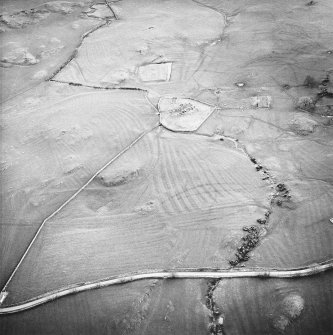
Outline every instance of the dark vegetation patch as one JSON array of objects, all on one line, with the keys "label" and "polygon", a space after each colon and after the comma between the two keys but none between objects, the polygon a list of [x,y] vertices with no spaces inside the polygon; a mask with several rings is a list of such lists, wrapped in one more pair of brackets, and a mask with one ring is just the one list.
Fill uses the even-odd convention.
[{"label": "dark vegetation patch", "polygon": [[303,110],[304,111],[311,112],[311,113],[315,111],[315,102],[313,98],[306,96],[304,96],[299,98],[296,105],[297,109]]},{"label": "dark vegetation patch", "polygon": [[306,6],[312,6],[316,4],[316,2],[312,0],[308,2],[307,1]]},{"label": "dark vegetation patch", "polygon": [[244,226],[242,230],[248,233],[246,235],[242,237],[241,241],[241,245],[237,248],[237,252],[235,254],[235,259],[229,261],[229,262],[231,266],[235,266],[242,262],[248,261],[249,259],[249,252],[251,252],[256,246],[259,242],[259,238],[260,228],[257,226],[252,225],[254,226]]},{"label": "dark vegetation patch", "polygon": [[296,108],[305,111],[312,113],[316,112],[325,115],[329,115],[330,110],[329,105],[323,106],[317,106],[317,103],[324,98],[329,98],[329,99],[333,98],[333,92],[329,90],[329,87],[332,87],[329,74],[327,74],[325,78],[321,80],[317,80],[314,78],[308,75],[305,79],[303,86],[318,91],[312,96],[304,96],[299,98],[296,104]]},{"label": "dark vegetation patch", "polygon": [[194,110],[195,107],[190,103],[183,103],[185,104],[180,104],[179,107],[176,108],[171,112],[176,113],[180,115],[183,115],[193,110]]},{"label": "dark vegetation patch", "polygon": [[208,280],[207,285],[208,285],[205,303],[206,303],[206,306],[210,312],[209,317],[209,333],[212,335],[223,335],[224,333],[223,322],[223,318],[221,314],[222,314],[215,302],[213,297],[214,291],[216,288],[220,280],[218,279],[210,279],[212,280]]},{"label": "dark vegetation patch", "polygon": [[281,183],[276,186],[276,191],[271,201],[271,204],[280,207],[286,207],[292,209],[294,208],[294,205],[291,200],[291,196],[289,193],[289,191],[284,184]]},{"label": "dark vegetation patch", "polygon": [[305,79],[303,85],[310,88],[314,88],[318,86],[319,83],[312,77],[308,75]]},{"label": "dark vegetation patch", "polygon": [[[246,235],[242,237],[236,252],[234,258],[229,261],[230,266],[236,266],[241,263],[248,261],[250,257],[249,254],[260,242],[261,233],[266,230],[260,226],[268,224],[271,213],[274,206],[283,207],[293,209],[294,205],[291,200],[291,196],[285,184],[281,183],[276,185],[274,194],[271,197],[270,205],[270,209],[266,211],[263,218],[258,218],[256,222],[260,225],[244,226],[242,231],[246,232]],[[249,156],[251,162],[255,165],[256,171],[263,174],[264,176],[263,180],[268,180],[272,178],[269,173],[253,156]],[[275,184],[273,180],[270,182]]]}]

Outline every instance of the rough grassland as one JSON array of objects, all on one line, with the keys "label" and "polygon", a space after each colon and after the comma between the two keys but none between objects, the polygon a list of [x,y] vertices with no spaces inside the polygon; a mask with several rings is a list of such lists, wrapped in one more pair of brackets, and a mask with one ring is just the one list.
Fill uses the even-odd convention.
[{"label": "rough grassland", "polygon": [[[92,280],[126,272],[149,268],[180,267],[185,266],[196,267],[213,266],[226,267],[242,234],[241,227],[255,222],[256,218],[262,216],[268,205],[269,184],[261,179],[246,156],[235,149],[226,146],[223,142],[196,135],[181,135],[157,130],[127,152],[108,169],[112,171],[121,169],[124,165],[128,168],[127,160],[141,162],[131,167],[138,173],[134,179],[127,180],[124,184],[107,187],[97,181],[86,189],[56,217],[49,222],[8,288],[11,293],[8,302],[16,302],[62,286],[87,280]],[[22,291],[19,283],[24,279],[26,285]]]},{"label": "rough grassland", "polygon": [[[155,106],[160,98],[173,96],[195,99],[217,108],[195,134],[170,133],[160,128],[148,136],[96,179],[78,198],[48,223],[10,284],[7,303],[18,301],[66,284],[151,266],[225,266],[246,233],[242,231],[242,225],[253,225],[270,208],[272,212],[258,243],[244,266],[294,267],[332,258],[333,176],[332,135],[333,1],[213,0],[125,0],[100,3],[96,12],[87,2],[72,9],[72,2],[52,2],[47,13],[34,11],[46,1],[6,1],[5,9],[12,23],[27,19],[35,22],[15,29],[2,21],[1,63],[3,104],[1,110],[1,193],[2,211],[0,252],[2,281],[6,280],[42,220],[74,192],[101,166],[139,134],[158,122],[156,111],[146,98],[146,94],[132,89],[114,92],[114,88],[145,88]],[[332,272],[317,277],[292,281],[259,280],[208,282],[190,280],[133,283],[65,298],[33,310],[0,319],[0,332],[7,334],[205,334],[212,319],[213,306],[218,307],[227,334],[279,334],[283,326],[287,335],[331,334],[330,313],[332,301]],[[164,82],[141,82],[137,67],[160,62],[172,62],[171,80]],[[270,182],[284,183],[291,200],[269,204]],[[283,306],[290,296],[297,296],[302,306],[297,305],[297,317],[290,320]],[[64,64],[54,79],[65,83],[43,82]],[[117,18],[93,18],[94,14],[108,16],[107,11]],[[107,87],[104,91],[73,84]],[[100,25],[105,25],[82,39],[82,35]],[[248,156],[235,149],[233,142],[246,151]],[[267,180],[256,167],[270,174]],[[35,6],[33,12],[20,12]],[[256,160],[256,166],[250,162],[250,156]]]}]

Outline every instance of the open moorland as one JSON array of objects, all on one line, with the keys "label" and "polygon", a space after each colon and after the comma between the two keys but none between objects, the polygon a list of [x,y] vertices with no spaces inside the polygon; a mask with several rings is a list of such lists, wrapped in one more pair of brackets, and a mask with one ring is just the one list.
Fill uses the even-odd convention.
[{"label": "open moorland", "polygon": [[[333,242],[333,2],[329,0],[120,0],[44,1],[3,0],[0,17],[1,137],[0,315],[0,334],[180,334],[245,335],[276,334],[332,334],[333,289],[332,284]],[[123,279],[143,273],[142,280]],[[118,277],[117,285],[101,284]],[[303,270],[312,275],[301,278]],[[70,295],[60,297],[65,290]]]}]

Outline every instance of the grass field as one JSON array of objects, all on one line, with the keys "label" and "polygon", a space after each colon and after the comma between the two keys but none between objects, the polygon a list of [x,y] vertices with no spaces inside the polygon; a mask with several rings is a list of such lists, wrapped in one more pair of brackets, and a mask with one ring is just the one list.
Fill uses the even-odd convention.
[{"label": "grass field", "polygon": [[[65,207],[47,222],[6,289],[9,293],[3,305],[14,304],[67,285],[143,269],[194,267],[228,267],[246,239],[255,239],[244,226],[258,225],[258,240],[238,267],[297,267],[332,259],[333,175],[332,99],[333,87],[332,1],[208,0],[81,1],[5,1],[1,13],[1,110],[1,202],[0,281],[4,285],[41,223],[93,176],[97,171],[142,134],[148,133],[98,175]],[[216,281],[192,280],[145,281],[97,290],[63,298],[32,310],[0,318],[0,333],[8,334],[218,334],[212,325],[223,317],[225,334],[329,334],[333,328],[328,316],[333,299],[331,284],[332,271],[312,278],[291,280],[237,279]],[[158,101],[172,99],[206,104],[212,113],[201,114],[193,121],[183,109],[175,117],[172,131],[165,128],[163,110],[158,111]],[[171,74],[156,73],[158,64],[166,64]],[[153,72],[142,76],[142,68]],[[263,225],[256,221],[267,218]],[[220,309],[214,317],[214,308]]]}]

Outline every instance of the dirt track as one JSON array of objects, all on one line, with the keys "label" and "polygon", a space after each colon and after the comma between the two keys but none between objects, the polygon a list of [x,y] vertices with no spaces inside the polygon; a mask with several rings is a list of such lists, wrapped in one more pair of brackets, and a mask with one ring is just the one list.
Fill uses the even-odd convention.
[{"label": "dirt track", "polygon": [[124,275],[115,277],[110,277],[97,282],[91,282],[81,283],[65,288],[58,289],[57,291],[50,292],[16,305],[0,308],[0,314],[9,314],[23,311],[68,295],[99,288],[141,280],[148,279],[201,279],[205,278],[210,279],[239,278],[295,278],[315,275],[333,269],[333,260],[321,263],[310,265],[304,268],[292,269],[249,269],[239,270],[201,269],[177,269],[176,271],[162,270],[157,270]]}]

